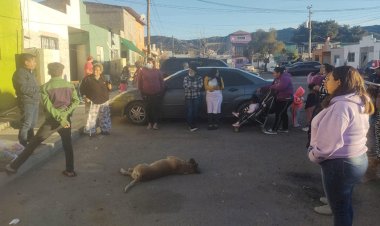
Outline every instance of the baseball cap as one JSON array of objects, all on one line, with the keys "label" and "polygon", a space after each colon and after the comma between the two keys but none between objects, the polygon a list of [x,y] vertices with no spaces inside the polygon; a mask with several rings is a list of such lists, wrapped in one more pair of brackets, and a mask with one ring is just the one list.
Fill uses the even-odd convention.
[{"label": "baseball cap", "polygon": [[372,64],[370,68],[371,69],[376,69],[380,67],[380,60],[374,60],[373,59]]}]

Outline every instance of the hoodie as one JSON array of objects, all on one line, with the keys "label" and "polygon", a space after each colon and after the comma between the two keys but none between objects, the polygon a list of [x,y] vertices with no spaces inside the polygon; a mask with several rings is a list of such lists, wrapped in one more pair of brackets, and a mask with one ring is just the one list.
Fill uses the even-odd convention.
[{"label": "hoodie", "polygon": [[297,109],[302,108],[303,100],[303,96],[305,92],[306,91],[302,88],[304,87],[299,86],[294,94],[294,100],[293,98],[292,108]]},{"label": "hoodie", "polygon": [[311,161],[318,163],[330,159],[356,157],[364,154],[367,150],[366,142],[367,140],[366,136],[369,128],[369,115],[364,112],[364,103],[358,95],[354,93],[335,97],[330,101],[330,106],[324,109],[313,118],[311,125],[311,138],[308,156]]},{"label": "hoodie", "polygon": [[274,90],[278,93],[277,94],[276,96],[277,100],[284,101],[292,98],[293,92],[293,86],[290,75],[286,72],[284,72],[284,73],[274,80],[272,86],[271,84],[270,89]]}]

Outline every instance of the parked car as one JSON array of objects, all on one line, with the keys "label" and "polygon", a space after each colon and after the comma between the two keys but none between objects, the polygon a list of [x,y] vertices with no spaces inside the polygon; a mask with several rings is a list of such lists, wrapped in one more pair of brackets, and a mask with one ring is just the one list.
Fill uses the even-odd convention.
[{"label": "parked car", "polygon": [[199,67],[211,66],[214,67],[228,67],[228,66],[224,61],[216,59],[202,58],[179,58],[171,57],[161,63],[160,71],[161,71],[164,77],[166,77],[173,74],[178,71],[183,70],[184,63],[192,63]]},{"label": "parked car", "polygon": [[[242,109],[249,105],[249,101],[253,93],[256,93],[257,89],[267,85],[270,85],[272,81],[263,79],[256,74],[247,72],[236,68],[216,67],[223,78],[225,86],[223,93],[222,114],[224,117],[231,116],[231,112],[237,109]],[[185,102],[183,84],[184,77],[188,74],[188,70],[182,70],[164,79],[166,89],[163,95],[162,110],[162,118],[184,118],[185,114]],[[127,118],[129,122],[136,124],[144,124],[146,121],[146,108],[139,90],[135,88],[132,88],[114,97],[110,102],[111,110],[114,115],[120,115]],[[199,68],[199,75],[205,76],[213,67],[203,67]],[[206,115],[206,103],[204,100],[201,115]]]},{"label": "parked car", "polygon": [[317,73],[320,69],[321,64],[318,62],[314,61],[311,61],[307,62],[298,62],[286,68],[288,72],[294,76],[308,75],[309,73],[314,72],[312,73]]},{"label": "parked car", "polygon": [[258,74],[259,70],[255,68],[252,64],[246,64],[242,66],[241,69],[246,71],[251,72]]}]

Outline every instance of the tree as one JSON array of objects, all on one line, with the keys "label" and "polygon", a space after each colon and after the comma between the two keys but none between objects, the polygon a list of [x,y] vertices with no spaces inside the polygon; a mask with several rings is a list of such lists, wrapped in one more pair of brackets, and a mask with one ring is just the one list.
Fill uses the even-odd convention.
[{"label": "tree", "polygon": [[285,47],[284,43],[277,41],[277,33],[275,29],[271,29],[267,32],[261,29],[260,29],[253,33],[252,34],[252,40],[249,44],[248,51],[247,55],[252,58],[255,58],[258,62],[263,61],[265,62],[264,70],[266,70],[266,65],[269,61],[269,55],[277,53],[281,53],[282,51]]}]

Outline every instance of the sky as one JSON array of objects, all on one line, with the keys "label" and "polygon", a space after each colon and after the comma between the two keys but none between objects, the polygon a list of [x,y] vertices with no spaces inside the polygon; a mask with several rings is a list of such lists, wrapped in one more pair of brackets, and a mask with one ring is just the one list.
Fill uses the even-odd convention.
[{"label": "sky", "polygon": [[[296,28],[308,20],[308,6],[312,6],[311,11],[311,20],[322,22],[328,20],[334,20],[340,25],[359,26],[380,25],[380,0],[234,0],[151,0],[151,35],[172,36],[179,39],[186,40],[204,38],[216,36],[226,36],[236,31],[241,30],[249,32],[253,32],[259,29],[269,30],[271,28],[278,30],[289,27]],[[127,6],[132,8],[139,14],[146,14],[147,10],[147,0],[86,0],[89,1],[114,5]]]}]

